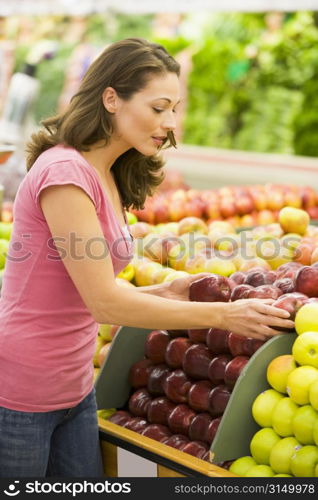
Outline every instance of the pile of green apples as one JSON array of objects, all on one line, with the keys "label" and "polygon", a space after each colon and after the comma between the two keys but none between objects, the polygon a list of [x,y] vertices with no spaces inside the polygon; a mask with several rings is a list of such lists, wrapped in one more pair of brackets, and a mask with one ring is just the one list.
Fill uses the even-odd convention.
[{"label": "pile of green apples", "polygon": [[295,328],[298,335],[292,346],[292,353],[276,357],[269,364],[267,368],[267,378],[270,388],[258,395],[252,404],[252,414],[255,421],[262,428],[255,433],[250,442],[250,456],[240,457],[231,464],[229,470],[236,474],[247,477],[279,476],[292,477],[318,477],[318,301],[314,300],[299,308],[295,318]]}]

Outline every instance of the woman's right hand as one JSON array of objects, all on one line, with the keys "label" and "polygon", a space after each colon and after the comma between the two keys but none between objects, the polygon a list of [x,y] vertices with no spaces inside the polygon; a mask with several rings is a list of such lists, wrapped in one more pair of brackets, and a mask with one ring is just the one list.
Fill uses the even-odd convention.
[{"label": "woman's right hand", "polygon": [[270,305],[274,302],[272,299],[243,299],[225,304],[223,320],[223,328],[227,330],[246,337],[252,337],[258,339],[265,340],[269,337],[283,333],[279,330],[275,330],[275,327],[290,329],[294,329],[294,322],[288,319],[290,315],[287,311]]}]

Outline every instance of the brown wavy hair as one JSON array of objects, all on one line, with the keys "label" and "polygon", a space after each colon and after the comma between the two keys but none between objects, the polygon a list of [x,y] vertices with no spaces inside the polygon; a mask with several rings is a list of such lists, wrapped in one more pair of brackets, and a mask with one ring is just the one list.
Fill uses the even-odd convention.
[{"label": "brown wavy hair", "polygon": [[[143,89],[151,77],[155,75],[160,75],[170,72],[180,75],[180,66],[163,46],[138,38],[129,38],[109,45],[91,65],[85,75],[78,91],[72,98],[66,110],[60,114],[47,118],[41,122],[43,127],[37,132],[32,134],[30,142],[26,146],[28,171],[42,152],[58,144],[73,147],[79,151],[88,151],[92,145],[102,141],[103,145],[107,144],[113,132],[113,126],[111,116],[103,105],[102,96],[104,90],[109,86],[114,88],[121,99],[128,101],[135,93]],[[112,166],[117,184],[125,209],[132,207],[138,209],[143,208],[146,197],[153,194],[156,187],[162,182],[164,175],[162,170],[163,161],[160,155],[146,156],[132,148],[120,156]],[[171,130],[164,146],[169,147],[176,144]]]}]

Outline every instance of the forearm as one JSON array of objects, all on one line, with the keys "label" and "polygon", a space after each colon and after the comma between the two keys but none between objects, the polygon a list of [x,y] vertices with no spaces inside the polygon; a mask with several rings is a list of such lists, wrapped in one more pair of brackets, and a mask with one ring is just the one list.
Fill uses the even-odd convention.
[{"label": "forearm", "polygon": [[222,320],[226,304],[222,303],[192,302],[167,299],[150,294],[138,293],[128,288],[120,287],[116,287],[110,295],[106,303],[98,305],[98,317],[96,320],[100,323],[105,323],[144,328],[157,329],[187,329],[216,327],[221,328]]},{"label": "forearm", "polygon": [[169,287],[169,283],[163,283],[159,284],[146,286],[135,287],[134,291],[152,295],[160,297],[165,297]]}]

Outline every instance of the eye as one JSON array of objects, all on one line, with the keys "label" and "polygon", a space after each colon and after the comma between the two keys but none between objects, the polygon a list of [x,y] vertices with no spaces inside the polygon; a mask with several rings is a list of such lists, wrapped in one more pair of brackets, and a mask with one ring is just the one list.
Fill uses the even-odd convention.
[{"label": "eye", "polygon": [[159,113],[158,114],[163,112],[164,110],[158,108],[154,108],[153,106],[153,110],[155,113]]}]

